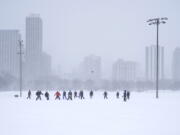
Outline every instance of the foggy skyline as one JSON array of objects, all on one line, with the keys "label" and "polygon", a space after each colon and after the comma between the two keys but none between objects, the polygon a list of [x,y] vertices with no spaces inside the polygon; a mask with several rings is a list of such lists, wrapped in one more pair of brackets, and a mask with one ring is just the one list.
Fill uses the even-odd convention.
[{"label": "foggy skyline", "polygon": [[1,18],[0,27],[2,29],[20,29],[20,33],[22,34],[22,39],[25,40],[25,18],[32,13],[39,13],[43,21],[43,47],[45,51],[52,56],[52,64],[54,71],[60,64],[61,71],[65,73],[70,72],[77,67],[84,57],[93,54],[101,57],[102,59],[103,75],[108,78],[111,77],[112,65],[119,57],[125,60],[131,60],[139,62],[144,73],[145,50],[145,46],[156,44],[156,37],[155,33],[156,31],[154,26],[149,26],[146,22],[149,18],[160,17],[168,17],[169,19],[166,24],[160,26],[160,45],[165,47],[165,77],[171,77],[172,54],[175,48],[176,47],[180,46],[180,37],[179,39],[180,31],[180,16],[176,16],[180,11],[180,3],[178,0],[174,0],[170,2],[167,0],[152,0],[150,1],[136,0],[132,2],[128,0],[121,1],[115,0],[110,1],[94,0],[89,1],[87,0],[79,0],[75,1],[71,0],[64,0],[60,1],[56,0],[41,0],[37,1],[33,0],[25,0],[27,1],[19,0],[14,1],[6,0],[1,0],[0,11]]}]

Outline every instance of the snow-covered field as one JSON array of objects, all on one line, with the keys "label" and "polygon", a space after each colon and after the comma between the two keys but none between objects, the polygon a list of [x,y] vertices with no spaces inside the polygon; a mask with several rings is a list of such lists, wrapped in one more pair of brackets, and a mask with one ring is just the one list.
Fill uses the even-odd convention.
[{"label": "snow-covered field", "polygon": [[53,96],[54,92],[51,93],[50,101],[46,101],[44,97],[42,101],[35,101],[35,95],[32,100],[26,100],[27,92],[23,92],[23,98],[14,98],[14,94],[17,94],[17,92],[0,92],[0,135],[180,135],[180,92],[173,92],[167,91],[165,92],[160,92],[160,97],[158,100],[154,98],[156,93],[152,92],[140,92],[142,93],[134,92],[131,95],[131,99],[127,102],[123,102],[122,98],[118,99],[115,98],[115,93],[113,92],[108,95],[109,99],[108,100],[104,100],[101,92],[96,92],[93,100],[89,99],[86,92],[86,99],[82,101],[78,99],[71,101],[55,101]]}]

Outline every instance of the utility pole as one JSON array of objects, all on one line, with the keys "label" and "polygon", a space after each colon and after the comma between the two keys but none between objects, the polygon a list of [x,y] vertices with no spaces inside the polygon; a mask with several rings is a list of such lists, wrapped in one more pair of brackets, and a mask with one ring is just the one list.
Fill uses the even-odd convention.
[{"label": "utility pole", "polygon": [[19,87],[20,93],[20,97],[22,97],[22,78],[23,80],[22,75],[22,54],[23,54],[22,50],[23,44],[22,45],[23,40],[19,40],[18,42],[19,42],[18,46],[19,44],[19,53],[18,51],[19,57]]},{"label": "utility pole", "polygon": [[167,19],[169,18],[165,17],[163,18],[158,18],[150,19],[146,22],[150,25],[156,25],[157,29],[156,42],[157,40],[156,45],[156,59],[157,57],[156,62],[156,97],[158,100],[159,96],[159,25],[161,24],[165,24]]}]

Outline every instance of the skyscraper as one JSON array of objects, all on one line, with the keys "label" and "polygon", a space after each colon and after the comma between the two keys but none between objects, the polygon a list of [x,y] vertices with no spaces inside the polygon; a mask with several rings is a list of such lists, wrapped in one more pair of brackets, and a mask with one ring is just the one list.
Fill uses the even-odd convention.
[{"label": "skyscraper", "polygon": [[98,56],[92,55],[88,55],[90,56],[85,57],[83,61],[80,66],[81,68],[81,75],[83,80],[90,80],[97,81],[101,79],[101,58]]},{"label": "skyscraper", "polygon": [[[153,83],[156,79],[156,73],[157,57],[157,53],[156,55],[157,49],[155,45],[150,45],[152,46],[147,46],[145,49],[145,72],[146,80],[149,81],[153,81]],[[161,80],[165,79],[164,74],[164,48],[165,47],[161,46],[159,48],[159,79]]]},{"label": "skyscraper", "polygon": [[119,59],[113,64],[112,73],[112,77],[113,81],[136,81],[137,77],[137,63],[135,62],[129,61],[125,61],[121,59]]},{"label": "skyscraper", "polygon": [[[33,14],[27,17],[26,18],[26,75],[31,79],[37,79],[44,76],[48,74],[51,66],[51,61],[50,56],[43,52],[42,48],[43,44],[43,24],[42,20],[38,14]],[[47,69],[48,71],[45,70]]]},{"label": "skyscraper", "polygon": [[19,55],[17,55],[19,49],[18,47],[19,41],[21,38],[21,36],[18,30],[0,30],[0,70],[1,74],[2,72],[10,74],[14,76],[14,77],[18,77],[19,75]]},{"label": "skyscraper", "polygon": [[26,53],[28,58],[33,57],[31,56],[36,55],[36,57],[41,54],[42,50],[43,42],[43,23],[41,17],[40,19],[40,15],[36,14],[33,14],[27,17],[26,18]]},{"label": "skyscraper", "polygon": [[175,82],[179,82],[180,80],[180,49],[178,46],[174,51],[173,56],[172,71],[172,75],[173,79]]}]

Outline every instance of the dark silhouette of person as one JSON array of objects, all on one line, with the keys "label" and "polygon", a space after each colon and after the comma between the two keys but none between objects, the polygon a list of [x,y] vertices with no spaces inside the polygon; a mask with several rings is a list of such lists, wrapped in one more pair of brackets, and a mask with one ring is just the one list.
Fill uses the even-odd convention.
[{"label": "dark silhouette of person", "polygon": [[79,97],[81,100],[81,91],[79,91]]},{"label": "dark silhouette of person", "polygon": [[46,99],[49,100],[49,93],[47,91],[45,94]]},{"label": "dark silhouette of person", "polygon": [[31,99],[31,91],[29,89],[28,94],[28,95],[27,99]]},{"label": "dark silhouette of person", "polygon": [[105,91],[104,94],[104,99],[108,99],[107,95],[109,94]]},{"label": "dark silhouette of person", "polygon": [[119,92],[116,93],[116,98],[119,99]]},{"label": "dark silhouette of person", "polygon": [[74,98],[77,98],[77,93],[78,92],[74,91]]},{"label": "dark silhouette of person", "polygon": [[127,91],[127,98],[129,101],[130,97],[130,91]]},{"label": "dark silhouette of person", "polygon": [[84,92],[82,91],[80,91],[79,95],[81,100],[84,99]]},{"label": "dark silhouette of person", "polygon": [[58,90],[55,94],[55,100],[59,99],[60,101],[60,97],[61,95],[59,91]]},{"label": "dark silhouette of person", "polygon": [[36,100],[41,100],[41,95],[43,95],[43,94],[39,89],[36,93],[36,97],[37,95]]},{"label": "dark silhouette of person", "polygon": [[67,99],[66,95],[66,91],[63,91],[63,99]]},{"label": "dark silhouette of person", "polygon": [[72,92],[70,90],[68,93],[68,100],[72,100]]},{"label": "dark silhouette of person", "polygon": [[93,95],[93,91],[91,89],[90,93],[90,97],[92,100]]},{"label": "dark silhouette of person", "polygon": [[124,102],[126,102],[127,98],[127,92],[128,91],[124,90],[123,97]]},{"label": "dark silhouette of person", "polygon": [[85,99],[83,90],[82,93],[82,99]]}]

